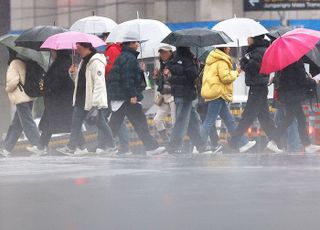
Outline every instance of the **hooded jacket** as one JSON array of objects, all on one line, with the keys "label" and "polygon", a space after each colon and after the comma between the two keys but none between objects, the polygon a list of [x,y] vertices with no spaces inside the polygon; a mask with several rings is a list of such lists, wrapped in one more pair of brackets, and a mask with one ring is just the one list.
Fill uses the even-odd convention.
[{"label": "hooded jacket", "polygon": [[218,98],[222,98],[230,103],[232,101],[233,93],[233,83],[236,79],[238,75],[238,72],[232,70],[232,62],[230,57],[222,51],[218,49],[211,51],[207,58],[203,76],[202,83],[201,96],[207,101],[214,100]]},{"label": "hooded jacket", "polygon": [[[98,107],[99,109],[108,107],[108,103],[106,87],[105,80],[105,73],[106,59],[103,54],[96,53],[96,54],[92,56],[87,65],[85,73],[86,79],[86,90],[85,103],[84,110],[89,111],[93,107]],[[78,72],[75,78],[75,88],[73,96],[73,105],[75,105],[76,97],[77,93],[78,77]],[[78,69],[81,70],[82,61],[81,61]]]},{"label": "hooded jacket", "polygon": [[260,75],[260,70],[262,59],[266,50],[270,43],[266,40],[257,40],[254,44],[248,47],[247,54],[240,60],[241,68],[245,73],[245,82],[247,86],[267,86],[269,82],[269,75],[261,74]]},{"label": "hooded jacket", "polygon": [[23,84],[25,83],[26,75],[26,65],[22,60],[18,59],[13,59],[9,65],[6,76],[6,91],[8,94],[9,99],[11,103],[15,105],[23,103],[32,101],[34,99],[30,97],[24,92],[23,88],[18,86],[19,82]]}]

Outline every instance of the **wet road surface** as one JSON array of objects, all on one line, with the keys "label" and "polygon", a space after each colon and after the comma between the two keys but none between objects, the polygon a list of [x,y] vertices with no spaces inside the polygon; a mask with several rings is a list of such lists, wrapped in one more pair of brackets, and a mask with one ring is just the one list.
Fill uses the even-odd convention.
[{"label": "wet road surface", "polygon": [[320,203],[320,155],[265,155],[253,154],[239,155],[235,154],[191,155],[146,157],[137,156],[113,158],[103,157],[66,157],[58,156],[36,157],[13,157],[0,159],[0,230],[122,230],[126,229],[151,230],[187,230],[236,229],[250,230],[319,229]]}]

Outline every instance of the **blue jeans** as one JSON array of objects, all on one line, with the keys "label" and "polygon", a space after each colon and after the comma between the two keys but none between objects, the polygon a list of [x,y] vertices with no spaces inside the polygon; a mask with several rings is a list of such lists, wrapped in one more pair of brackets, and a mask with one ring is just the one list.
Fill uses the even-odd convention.
[{"label": "blue jeans", "polygon": [[[201,136],[204,142],[207,143],[208,138],[209,134],[212,129],[213,125],[214,127],[218,116],[219,115],[227,127],[229,133],[233,132],[236,128],[238,126],[236,126],[234,118],[230,111],[228,106],[225,100],[221,98],[219,98],[208,102],[208,108],[206,117],[201,128]],[[243,135],[240,139],[239,143],[236,144],[238,148],[248,143],[248,138],[244,136]]]},{"label": "blue jeans", "polygon": [[[72,120],[72,124],[70,137],[68,145],[69,148],[74,150],[77,147],[81,148],[80,149],[84,148],[85,141],[83,136],[82,129],[81,130],[83,123],[84,122],[88,113],[88,111],[86,111],[82,108],[78,107],[74,107]],[[104,109],[100,109],[99,112],[98,120],[96,125],[98,129],[98,138],[97,136],[98,144],[98,148],[105,149],[107,145],[108,146],[113,147],[114,143],[112,133],[110,128],[106,121],[106,110]]]},{"label": "blue jeans", "polygon": [[39,145],[38,144],[40,136],[37,126],[33,119],[32,114],[32,112],[33,102],[25,102],[27,103],[23,103],[16,105],[16,111],[14,115],[14,117],[9,127],[6,137],[4,141],[4,149],[10,152],[12,151],[15,145],[22,133],[22,131],[24,132],[27,138],[33,146]]},{"label": "blue jeans", "polygon": [[120,147],[121,148],[127,150],[129,150],[129,142],[130,140],[128,130],[126,125],[125,122],[123,122],[120,127],[118,134],[119,141]]},{"label": "blue jeans", "polygon": [[[298,128],[298,124],[297,119],[294,119],[294,120],[290,126],[288,127],[287,131],[280,141],[284,147],[287,147],[288,151],[291,152],[299,152],[303,147],[302,142],[301,144]],[[286,111],[284,107],[282,106],[278,108],[277,108],[274,119],[277,126],[279,125],[281,121],[285,118]]]},{"label": "blue jeans", "polygon": [[169,147],[173,149],[177,149],[181,148],[183,143],[183,138],[187,133],[190,138],[192,143],[198,148],[204,147],[204,143],[201,138],[200,131],[200,124],[201,124],[199,115],[196,111],[195,107],[192,105],[192,101],[186,100],[180,97],[175,97],[176,109],[176,121],[172,130]]}]

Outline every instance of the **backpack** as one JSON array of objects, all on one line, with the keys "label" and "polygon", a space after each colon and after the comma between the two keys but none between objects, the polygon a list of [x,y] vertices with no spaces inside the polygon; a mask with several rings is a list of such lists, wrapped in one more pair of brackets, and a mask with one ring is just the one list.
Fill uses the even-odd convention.
[{"label": "backpack", "polygon": [[44,91],[44,80],[45,72],[42,67],[41,67],[34,61],[30,60],[26,62],[26,75],[25,82],[24,86],[20,81],[19,85],[21,91],[21,87],[25,93],[30,97],[40,97],[43,95]]}]

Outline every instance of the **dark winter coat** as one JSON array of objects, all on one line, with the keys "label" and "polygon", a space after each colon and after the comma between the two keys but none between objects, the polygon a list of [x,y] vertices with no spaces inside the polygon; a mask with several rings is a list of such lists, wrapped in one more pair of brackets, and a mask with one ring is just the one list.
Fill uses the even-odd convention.
[{"label": "dark winter coat", "polygon": [[128,47],[124,47],[121,53],[116,60],[113,66],[107,79],[107,85],[108,99],[113,100],[130,101],[130,98],[137,97],[137,100],[140,101],[144,98],[142,93],[145,88],[145,81],[137,59],[139,52],[135,51],[135,50]]},{"label": "dark winter coat", "polygon": [[62,55],[60,56],[58,55],[57,59],[54,61],[45,75],[44,86],[45,91],[44,100],[45,109],[39,125],[39,129],[43,131],[47,131],[53,133],[66,133],[70,132],[72,119],[73,108],[72,103],[73,98],[74,84],[68,73],[68,70],[71,65],[71,57]]},{"label": "dark winter coat", "polygon": [[169,79],[169,81],[171,84],[171,94],[175,97],[182,97],[186,100],[192,100],[196,99],[197,95],[196,87],[195,82],[199,74],[199,70],[198,66],[195,61],[193,54],[191,53],[189,49],[179,47],[174,57],[166,66],[170,71],[172,75]]},{"label": "dark winter coat", "polygon": [[267,86],[269,81],[269,75],[264,74],[260,74],[260,68],[263,56],[269,44],[269,42],[265,40],[260,40],[262,41],[257,41],[252,45],[248,47],[247,54],[240,60],[241,68],[245,73],[245,82],[247,86]]},{"label": "dark winter coat", "polygon": [[157,78],[156,83],[158,86],[157,91],[161,93],[162,94],[171,94],[171,86],[170,82],[168,82],[165,78],[163,74],[164,69],[166,65],[166,63],[160,60],[160,75],[158,79]]},{"label": "dark winter coat", "polygon": [[307,76],[304,66],[304,64],[302,60],[294,63],[282,70],[278,72],[279,80],[279,86],[278,90],[280,103],[281,102],[285,104],[296,103],[300,103],[306,99],[306,95],[307,91],[310,87],[314,87],[316,84],[315,80]]}]

